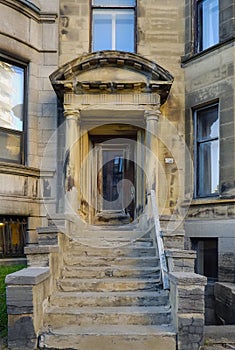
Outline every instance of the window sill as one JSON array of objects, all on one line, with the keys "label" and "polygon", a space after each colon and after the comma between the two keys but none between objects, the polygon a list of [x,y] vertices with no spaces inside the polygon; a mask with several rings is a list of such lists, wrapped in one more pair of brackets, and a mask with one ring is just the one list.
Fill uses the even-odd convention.
[{"label": "window sill", "polygon": [[222,47],[227,44],[233,44],[235,40],[235,38],[233,37],[229,39],[221,42],[200,52],[191,52],[182,56],[181,60],[182,66],[183,67],[188,63],[189,63],[198,59],[221,48]]},{"label": "window sill", "polygon": [[3,174],[9,174],[16,175],[27,176],[38,177],[39,179],[40,173],[39,169],[26,166],[19,164],[12,163],[0,162],[0,173]]},{"label": "window sill", "polygon": [[205,205],[218,204],[229,203],[233,203],[235,202],[235,198],[231,199],[225,199],[218,196],[218,197],[197,198],[193,199],[190,205],[190,206]]}]

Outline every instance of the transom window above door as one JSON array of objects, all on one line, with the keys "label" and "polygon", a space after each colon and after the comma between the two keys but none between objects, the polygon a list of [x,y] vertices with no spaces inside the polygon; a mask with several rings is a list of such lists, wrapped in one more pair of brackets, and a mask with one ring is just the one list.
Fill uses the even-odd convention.
[{"label": "transom window above door", "polygon": [[135,52],[135,22],[136,0],[92,0],[92,51],[111,50],[115,50],[131,52]]}]

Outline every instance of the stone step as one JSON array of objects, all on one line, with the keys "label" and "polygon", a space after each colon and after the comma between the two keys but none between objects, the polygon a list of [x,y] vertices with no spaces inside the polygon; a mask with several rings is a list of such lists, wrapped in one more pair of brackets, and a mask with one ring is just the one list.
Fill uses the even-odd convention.
[{"label": "stone step", "polygon": [[127,237],[118,237],[114,236],[110,237],[99,237],[101,238],[93,237],[90,238],[86,236],[84,237],[78,237],[72,244],[73,246],[77,246],[81,244],[85,246],[88,245],[86,246],[97,248],[104,247],[102,248],[117,247],[127,247],[125,246],[141,247],[145,248],[146,247],[153,247],[153,239],[149,237],[140,237],[135,238]]},{"label": "stone step", "polygon": [[170,306],[152,306],[148,307],[144,306],[126,307],[84,307],[80,308],[70,307],[72,308],[52,306],[45,311],[44,320],[44,326],[47,327],[51,325],[55,328],[71,325],[84,326],[82,327],[97,325],[157,325],[170,324],[171,320]]},{"label": "stone step", "polygon": [[59,290],[64,291],[76,291],[83,292],[94,291],[98,292],[107,291],[105,292],[112,291],[147,291],[145,290],[152,291],[157,291],[160,287],[160,279],[131,279],[127,278],[123,279],[117,278],[91,279],[66,278],[58,281],[57,284]]},{"label": "stone step", "polygon": [[159,261],[158,257],[154,256],[150,257],[145,256],[143,257],[116,257],[114,256],[110,257],[108,256],[104,257],[100,256],[90,258],[89,256],[75,256],[67,255],[65,256],[64,257],[64,261],[65,265],[76,266],[74,265],[83,267],[88,266],[92,267],[97,266],[108,266],[113,265],[122,266],[145,267],[154,267],[159,266]]},{"label": "stone step", "polygon": [[73,307],[96,306],[102,307],[113,306],[162,306],[167,304],[169,300],[169,291],[160,290],[160,291],[126,292],[58,292],[50,298],[50,304],[53,306]]},{"label": "stone step", "polygon": [[159,267],[139,267],[139,268],[127,266],[117,266],[113,266],[105,267],[101,266],[97,266],[89,267],[65,266],[62,271],[62,278],[96,278],[96,279],[109,277],[112,278],[118,277],[122,278],[126,277],[139,278],[160,278],[160,271]]},{"label": "stone step", "polygon": [[91,257],[97,256],[106,257],[138,257],[147,256],[147,257],[156,255],[156,249],[153,247],[125,247],[127,246],[121,247],[104,248],[100,247],[93,247],[86,245],[80,244],[74,245],[76,244],[71,244],[69,248],[69,256],[74,258],[76,257],[80,257],[84,256]]},{"label": "stone step", "polygon": [[176,350],[176,335],[170,327],[166,326],[109,326],[100,326],[96,325],[93,327],[80,327],[76,326],[65,327],[58,329],[49,329],[51,330],[40,335],[39,342],[39,348],[41,349],[86,350],[165,350]]}]

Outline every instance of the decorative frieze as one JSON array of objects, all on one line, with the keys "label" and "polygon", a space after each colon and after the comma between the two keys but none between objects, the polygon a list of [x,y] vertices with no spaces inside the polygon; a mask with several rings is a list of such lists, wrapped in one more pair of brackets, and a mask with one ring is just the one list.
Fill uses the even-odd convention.
[{"label": "decorative frieze", "polygon": [[64,94],[64,105],[78,106],[87,105],[92,105],[96,104],[101,105],[137,105],[135,106],[144,105],[160,105],[160,98],[159,94],[155,93],[128,94],[104,94],[101,93],[97,94],[78,94],[80,95],[72,94]]}]

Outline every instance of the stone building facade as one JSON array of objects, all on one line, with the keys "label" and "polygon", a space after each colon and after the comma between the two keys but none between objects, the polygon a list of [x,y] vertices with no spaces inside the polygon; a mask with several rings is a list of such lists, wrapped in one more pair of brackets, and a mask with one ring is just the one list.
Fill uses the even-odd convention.
[{"label": "stone building facade", "polygon": [[[195,258],[190,249],[197,250],[196,273],[207,276],[205,322],[209,324],[231,323],[235,321],[226,308],[226,297],[231,301],[231,310],[234,310],[233,295],[235,278],[234,187],[234,2],[230,0],[173,0],[169,1],[151,0],[106,1],[96,0],[32,0],[0,0],[0,11],[2,18],[0,25],[0,135],[1,149],[0,175],[1,257],[10,257],[18,243],[10,241],[11,250],[3,245],[4,227],[13,230],[13,225],[27,222],[27,233],[23,239],[29,266],[40,266],[45,251],[35,248],[39,240],[37,227],[62,221],[64,216],[76,217],[80,231],[89,226],[137,224],[144,228],[146,224],[146,202],[151,190],[155,190],[163,232],[163,239],[168,249],[168,263],[174,273],[174,258],[181,255],[184,273]],[[193,277],[188,283],[197,286],[206,282]],[[191,261],[182,251],[185,247],[192,255]],[[173,284],[187,279],[172,278]],[[116,181],[107,180],[111,172]],[[10,117],[13,124],[6,124]],[[179,251],[173,254],[172,247]]]}]

